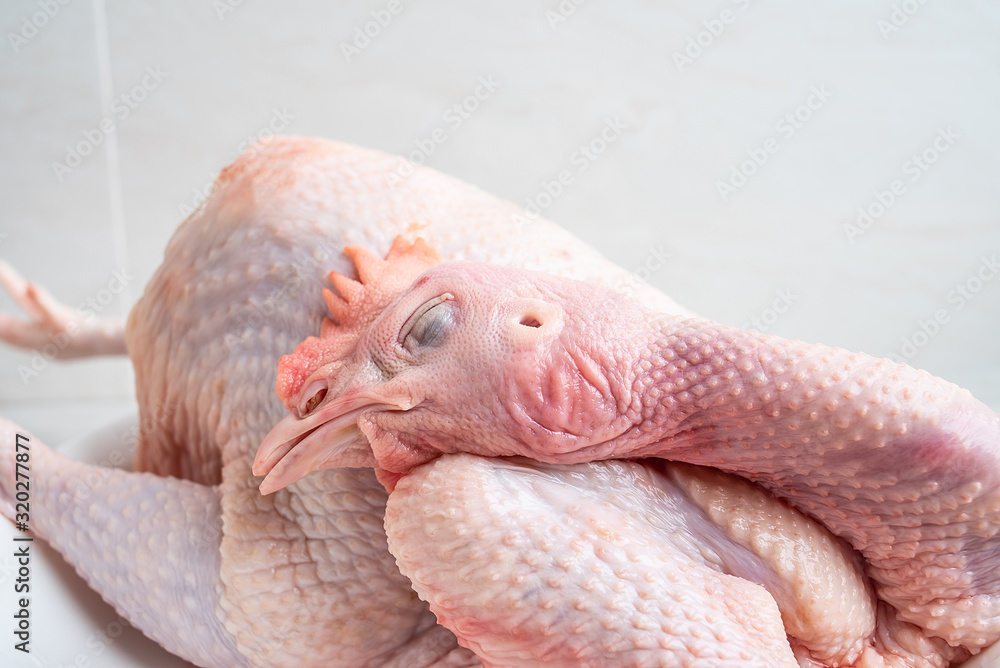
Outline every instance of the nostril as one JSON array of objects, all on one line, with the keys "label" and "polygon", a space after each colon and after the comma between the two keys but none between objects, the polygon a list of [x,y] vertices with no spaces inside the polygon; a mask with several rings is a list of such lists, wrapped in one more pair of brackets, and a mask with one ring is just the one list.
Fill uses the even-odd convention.
[{"label": "nostril", "polygon": [[323,400],[327,392],[326,388],[320,388],[306,403],[302,412],[302,417],[303,417],[311,413]]},{"label": "nostril", "polygon": [[520,320],[520,324],[527,327],[537,328],[541,326],[541,322],[533,316],[525,316]]}]

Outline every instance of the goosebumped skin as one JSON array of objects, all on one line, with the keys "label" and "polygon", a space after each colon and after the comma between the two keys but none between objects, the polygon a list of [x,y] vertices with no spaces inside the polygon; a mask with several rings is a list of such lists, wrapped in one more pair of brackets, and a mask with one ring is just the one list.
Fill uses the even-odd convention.
[{"label": "goosebumped skin", "polygon": [[[486,666],[749,666],[763,668],[796,668],[776,604],[762,587],[722,572],[720,551],[735,561],[752,557],[731,554],[736,548],[663,478],[638,464],[614,463],[563,468],[456,455],[444,457],[402,479],[390,497],[386,518],[390,547],[403,571],[443,624],[455,629],[464,644],[474,649]],[[650,527],[637,509],[664,512]],[[764,570],[759,563],[746,563],[744,568]],[[439,563],[455,564],[455,569],[440,569]]]},{"label": "goosebumped skin", "polygon": [[[910,367],[842,350],[738,330],[703,319],[657,313],[612,291],[539,273],[472,263],[453,263],[431,269],[371,325],[338,377],[337,394],[328,394],[318,408],[335,417],[339,407],[350,406],[380,468],[400,476],[444,453],[467,452],[486,456],[520,455],[551,463],[573,463],[625,457],[660,457],[715,467],[752,480],[818,520],[863,555],[880,598],[929,636],[974,651],[998,641],[1000,630],[1000,417],[962,389]],[[330,447],[305,441],[296,448]]]},{"label": "goosebumped skin", "polygon": [[[12,518],[26,507],[15,508],[15,496],[8,484],[20,473],[22,484],[17,490],[29,492],[30,538],[44,540],[67,557],[83,578],[135,626],[171,652],[199,666],[236,666],[247,665],[215,612],[220,597],[219,542],[222,534],[219,489],[191,482],[99,467],[68,459],[7,420],[0,417],[0,512]],[[28,463],[16,468],[16,454],[28,455]]]},{"label": "goosebumped skin", "polygon": [[[450,628],[489,665],[608,665],[797,666],[794,657],[818,666],[875,665],[894,651],[872,635],[876,624],[875,601],[851,551],[805,517],[743,479],[683,464],[619,462],[562,466],[517,459],[490,459],[448,454],[402,478],[389,499],[386,518],[390,546],[401,568],[441,621]],[[927,644],[897,656],[908,665],[946,666],[952,653]],[[455,569],[441,570],[439,563],[457,564]]]},{"label": "goosebumped skin", "polygon": [[736,472],[795,504],[853,545],[865,558],[881,598],[895,607],[899,617],[954,645],[977,650],[1000,639],[1000,417],[961,388],[910,367],[845,351],[740,332],[703,322],[676,320],[660,324],[660,335],[640,358],[665,372],[661,379],[653,372],[635,378],[634,426],[615,440],[617,451],[653,454]]},{"label": "goosebumped skin", "polygon": [[[863,564],[849,548],[815,523],[744,479],[708,468],[661,461],[650,467],[670,482],[658,485],[662,489],[672,484],[703,513],[707,521],[719,527],[733,545],[715,549],[723,557],[722,566],[725,571],[762,584],[774,598],[781,612],[783,622],[797,655],[832,665],[850,665],[858,660],[875,628],[875,605],[873,593],[862,571]],[[732,555],[739,554],[736,546],[744,548],[761,561],[766,570],[763,577],[732,563]]]}]

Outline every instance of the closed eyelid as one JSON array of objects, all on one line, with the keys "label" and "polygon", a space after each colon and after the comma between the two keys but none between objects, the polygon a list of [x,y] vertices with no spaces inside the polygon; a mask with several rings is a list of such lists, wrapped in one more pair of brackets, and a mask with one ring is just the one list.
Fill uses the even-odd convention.
[{"label": "closed eyelid", "polygon": [[406,338],[420,318],[430,310],[435,307],[445,302],[454,300],[456,298],[450,293],[445,293],[441,295],[425,302],[413,312],[400,329],[397,339],[397,343],[402,346]]}]

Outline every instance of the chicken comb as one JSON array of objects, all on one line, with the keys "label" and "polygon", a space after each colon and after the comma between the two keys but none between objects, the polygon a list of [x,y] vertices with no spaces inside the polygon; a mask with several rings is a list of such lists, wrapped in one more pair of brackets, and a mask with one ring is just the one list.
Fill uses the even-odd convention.
[{"label": "chicken comb", "polygon": [[354,265],[358,276],[356,280],[335,272],[330,272],[330,280],[336,292],[324,287],[323,296],[330,314],[322,323],[319,337],[310,336],[301,343],[292,354],[281,357],[278,364],[276,390],[279,397],[289,410],[294,409],[296,400],[307,379],[320,368],[345,358],[349,355],[363,331],[372,324],[380,313],[399,294],[410,286],[419,275],[442,261],[438,252],[420,237],[411,242],[397,235],[384,260],[369,249],[357,246],[348,246],[343,250]]}]

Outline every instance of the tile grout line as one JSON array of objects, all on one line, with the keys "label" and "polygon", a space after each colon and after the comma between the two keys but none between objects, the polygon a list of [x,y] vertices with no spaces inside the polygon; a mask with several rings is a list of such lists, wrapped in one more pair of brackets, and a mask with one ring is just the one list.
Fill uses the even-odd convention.
[{"label": "tile grout line", "polygon": [[[120,163],[120,155],[116,132],[112,131],[105,135],[105,150],[107,162],[109,199],[114,247],[115,262],[118,269],[127,270],[129,266]],[[103,115],[107,118],[114,118],[112,109],[114,88],[110,62],[110,49],[107,25],[107,17],[105,0],[92,0],[99,80]],[[132,304],[130,287],[126,283],[120,295],[122,315],[126,316]]]}]

